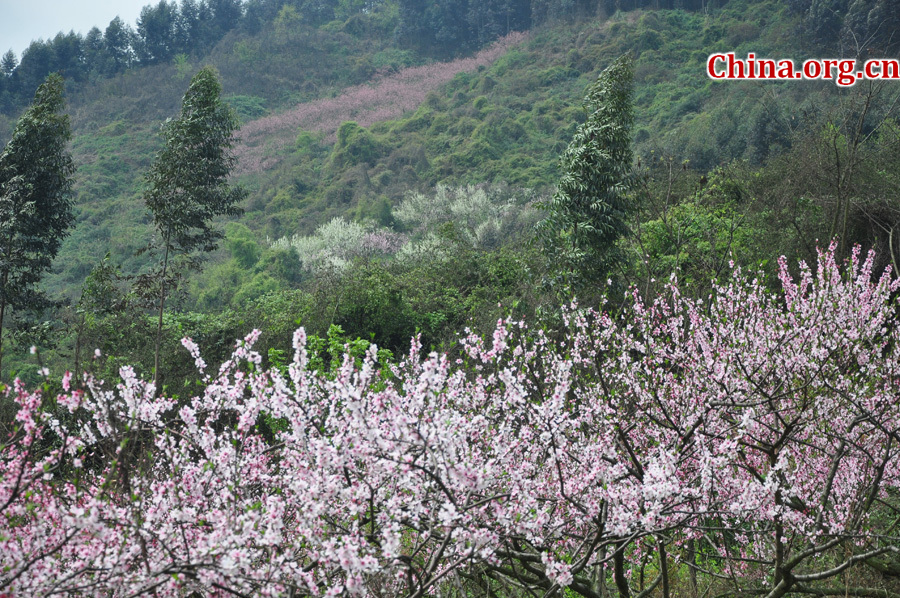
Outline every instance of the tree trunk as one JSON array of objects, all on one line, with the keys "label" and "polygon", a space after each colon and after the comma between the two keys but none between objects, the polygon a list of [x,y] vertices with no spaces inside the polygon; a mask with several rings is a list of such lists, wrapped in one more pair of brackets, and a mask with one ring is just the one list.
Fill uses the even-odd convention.
[{"label": "tree trunk", "polygon": [[698,590],[696,564],[696,555],[695,540],[692,538],[686,542],[687,559],[689,567],[689,586],[692,598],[696,598],[699,594]]},{"label": "tree trunk", "polygon": [[663,598],[670,598],[670,593],[667,560],[667,552],[664,544],[661,539],[657,538],[658,551],[660,564],[660,572],[662,583],[662,592]]},{"label": "tree trunk", "polygon": [[4,320],[6,305],[5,296],[4,294],[4,298],[0,299],[0,376],[2,376],[2,369],[3,347],[3,318]]},{"label": "tree trunk", "polygon": [[[784,573],[783,568],[785,556],[784,545],[782,539],[784,535],[784,528],[780,515],[776,515],[774,522],[775,560],[774,563],[774,575],[773,577],[775,586],[781,586],[784,579]],[[782,503],[781,489],[775,491],[774,501],[776,505],[780,507]]]},{"label": "tree trunk", "polygon": [[75,351],[75,358],[73,371],[74,375],[80,379],[80,362],[81,340],[84,328],[85,320],[85,315],[82,313],[76,336]]},{"label": "tree trunk", "polygon": [[164,308],[166,285],[167,266],[169,253],[169,234],[167,234],[165,240],[166,249],[165,249],[163,269],[161,277],[160,298],[158,314],[158,322],[155,349],[154,364],[154,383],[158,395],[159,392],[158,380],[159,374],[159,360]]},{"label": "tree trunk", "polygon": [[6,286],[8,282],[9,271],[7,268],[3,273],[3,280],[1,285],[0,283],[0,376],[2,376],[3,341],[3,324],[7,305],[6,296]]},{"label": "tree trunk", "polygon": [[621,542],[616,547],[616,551],[613,556],[614,566],[614,579],[619,594],[619,598],[630,598],[631,595],[624,569],[624,555],[625,543]]},{"label": "tree trunk", "polygon": [[608,598],[609,596],[608,590],[606,586],[606,568],[604,564],[606,556],[606,548],[602,547],[600,552],[599,559],[602,563],[595,565],[593,574],[592,587],[592,591],[597,594],[602,598]]}]

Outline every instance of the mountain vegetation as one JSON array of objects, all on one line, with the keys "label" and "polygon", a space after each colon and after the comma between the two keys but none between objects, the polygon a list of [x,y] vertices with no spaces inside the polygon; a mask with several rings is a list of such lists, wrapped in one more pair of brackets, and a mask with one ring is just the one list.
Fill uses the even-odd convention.
[{"label": "mountain vegetation", "polygon": [[653,596],[900,596],[897,370],[900,254],[900,89],[896,80],[717,81],[705,74],[711,53],[793,58],[897,58],[900,5],[892,0],[164,0],[145,7],[134,28],[118,18],[83,35],[65,32],[0,60],[0,515],[0,595],[332,596],[523,595],[641,598]]},{"label": "mountain vegetation", "polygon": [[43,273],[49,270],[64,238],[68,235],[74,219],[70,195],[75,167],[66,147],[71,135],[68,116],[59,113],[63,108],[63,83],[60,75],[51,75],[36,91],[33,103],[19,121],[10,140],[0,155],[0,242],[0,351],[0,365],[2,361],[3,321],[8,310],[34,309],[46,301],[37,287]]}]

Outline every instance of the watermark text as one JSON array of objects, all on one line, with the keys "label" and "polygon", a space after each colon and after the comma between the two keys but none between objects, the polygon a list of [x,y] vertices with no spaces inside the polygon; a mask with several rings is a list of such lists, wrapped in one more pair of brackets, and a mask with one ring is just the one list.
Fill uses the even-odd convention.
[{"label": "watermark text", "polygon": [[777,59],[759,58],[753,53],[748,53],[746,58],[739,58],[732,52],[711,54],[707,61],[707,75],[713,79],[736,80],[834,80],[838,86],[848,87],[863,79],[878,80],[900,80],[900,60],[892,58],[880,58],[867,60],[858,71],[856,59],[812,59],[804,61],[799,68],[792,59]]}]

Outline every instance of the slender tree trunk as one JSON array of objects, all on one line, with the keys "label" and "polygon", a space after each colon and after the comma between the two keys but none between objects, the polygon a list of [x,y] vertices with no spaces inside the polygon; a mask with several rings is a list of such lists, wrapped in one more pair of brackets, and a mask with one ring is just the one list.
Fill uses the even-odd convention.
[{"label": "slender tree trunk", "polygon": [[156,392],[159,393],[158,381],[159,373],[159,360],[163,319],[164,305],[166,294],[166,281],[167,267],[169,252],[169,234],[167,234],[165,240],[165,246],[164,263],[161,277],[160,298],[158,314],[158,322],[155,349],[154,364],[154,384],[156,387]]},{"label": "slender tree trunk", "polygon": [[0,376],[2,376],[2,369],[3,347],[3,321],[5,314],[6,305],[5,294],[4,297],[0,299]]},{"label": "slender tree trunk", "polygon": [[657,538],[658,551],[660,564],[660,572],[662,584],[662,592],[663,598],[670,598],[669,578],[668,574],[667,553],[665,545],[661,539]]},{"label": "slender tree trunk", "polygon": [[8,268],[3,273],[3,277],[2,284],[0,284],[0,376],[2,376],[3,341],[3,324],[7,305],[6,296],[6,288],[8,281],[9,272]]},{"label": "slender tree trunk", "polygon": [[900,272],[900,268],[898,268],[898,264],[895,253],[894,249],[893,238],[894,227],[892,226],[889,231],[888,243],[890,254],[892,264],[895,272]]},{"label": "slender tree trunk", "polygon": [[838,195],[836,203],[835,212],[833,216],[832,221],[829,232],[829,243],[834,240],[837,233],[840,217],[843,210],[840,196]]},{"label": "slender tree trunk", "polygon": [[849,215],[850,199],[849,197],[844,200],[844,209],[842,217],[842,226],[840,236],[840,254],[842,257],[846,254],[847,222],[848,224]]},{"label": "slender tree trunk", "polygon": [[[782,539],[784,536],[784,528],[781,515],[779,514],[774,518],[775,554],[773,582],[775,587],[773,593],[780,588],[784,588],[782,594],[790,587],[789,580],[786,579],[785,572],[783,568],[785,560],[785,547]],[[780,507],[783,503],[781,490],[776,488],[774,499],[776,507]],[[774,594],[769,594],[774,598]],[[775,462],[774,457],[771,461]]]},{"label": "slender tree trunk", "polygon": [[73,371],[78,380],[82,380],[80,368],[80,358],[82,339],[84,331],[86,319],[85,313],[82,312],[77,334],[76,336],[75,355],[75,361]]},{"label": "slender tree trunk", "polygon": [[630,598],[631,594],[625,574],[624,563],[624,555],[625,543],[621,542],[616,547],[616,551],[613,556],[614,568],[614,579],[619,594],[619,598]]},{"label": "slender tree trunk", "polygon": [[686,554],[689,567],[689,585],[692,598],[696,598],[699,594],[698,590],[696,564],[696,547],[695,540],[692,538],[687,541],[686,547],[687,555]]},{"label": "slender tree trunk", "polygon": [[606,586],[606,569],[604,563],[606,556],[606,547],[601,548],[599,556],[600,564],[595,565],[592,583],[592,591],[597,594],[602,598],[608,598],[608,590]]}]

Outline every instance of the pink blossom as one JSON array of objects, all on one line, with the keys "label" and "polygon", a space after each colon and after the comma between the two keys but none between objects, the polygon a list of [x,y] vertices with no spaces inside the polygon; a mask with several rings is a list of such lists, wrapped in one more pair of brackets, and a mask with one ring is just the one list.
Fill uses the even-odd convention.
[{"label": "pink blossom", "polygon": [[375,123],[396,118],[417,108],[425,99],[428,93],[451,80],[459,73],[474,71],[493,62],[513,46],[524,40],[526,36],[522,33],[511,33],[473,56],[452,61],[408,68],[376,79],[369,83],[348,88],[336,97],[307,102],[279,114],[264,117],[245,124],[241,130],[241,139],[234,150],[238,163],[235,173],[239,175],[257,172],[270,168],[279,162],[278,152],[294,142],[299,130],[322,132],[332,142],[341,123],[351,120],[366,128]]},{"label": "pink blossom", "polygon": [[[900,482],[900,411],[896,390],[900,361],[900,336],[892,301],[900,280],[872,274],[873,257],[855,252],[842,269],[831,248],[821,252],[816,270],[803,266],[796,281],[781,261],[782,293],[772,294],[737,269],[704,304],[686,298],[672,280],[665,295],[646,303],[637,294],[626,321],[573,304],[565,309],[566,329],[552,334],[502,319],[488,341],[468,330],[460,341],[465,360],[423,351],[417,340],[403,361],[378,365],[376,346],[358,363],[348,355],[332,376],[309,369],[305,331],[297,330],[289,372],[262,369],[254,332],[248,335],[197,396],[179,401],[164,397],[127,367],[114,389],[87,378],[86,391],[66,389],[56,403],[80,415],[62,423],[37,392],[16,383],[5,394],[16,407],[15,428],[0,448],[0,593],[18,596],[61,594],[183,596],[196,591],[205,595],[419,596],[437,591],[465,569],[509,579],[534,591],[563,586],[578,594],[590,587],[597,567],[616,570],[617,582],[631,582],[653,552],[694,542],[715,556],[740,590],[772,589],[771,570],[800,584],[836,576],[865,556],[896,552],[898,533],[871,520],[871,504],[891,501]],[[202,369],[199,348],[187,338],[184,344]]]}]

